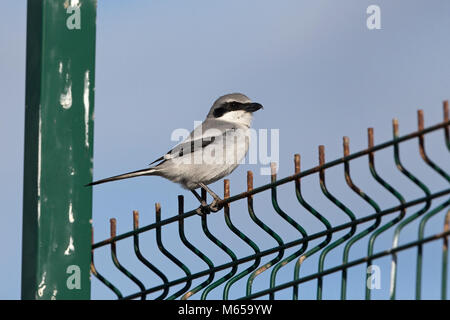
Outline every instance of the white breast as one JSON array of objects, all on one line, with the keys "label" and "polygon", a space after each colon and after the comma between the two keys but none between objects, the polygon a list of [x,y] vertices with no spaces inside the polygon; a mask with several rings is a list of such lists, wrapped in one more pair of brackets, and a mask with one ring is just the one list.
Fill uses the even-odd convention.
[{"label": "white breast", "polygon": [[227,121],[231,123],[248,127],[250,127],[252,118],[252,113],[241,110],[237,110],[239,111],[233,111],[225,113],[220,119],[220,120]]}]

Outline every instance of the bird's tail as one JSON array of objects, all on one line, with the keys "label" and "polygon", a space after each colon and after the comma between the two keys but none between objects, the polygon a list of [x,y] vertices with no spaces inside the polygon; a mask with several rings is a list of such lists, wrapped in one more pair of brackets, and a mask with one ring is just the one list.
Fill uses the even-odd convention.
[{"label": "bird's tail", "polygon": [[146,175],[154,175],[157,170],[153,168],[145,168],[147,169],[143,169],[118,175],[93,182],[86,185],[87,186],[91,186],[104,183],[118,180],[131,178],[134,177]]}]

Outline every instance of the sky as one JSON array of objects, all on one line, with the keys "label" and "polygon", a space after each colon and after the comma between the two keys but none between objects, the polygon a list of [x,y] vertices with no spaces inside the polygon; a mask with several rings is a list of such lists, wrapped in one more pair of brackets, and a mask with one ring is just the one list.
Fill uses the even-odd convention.
[{"label": "sky", "polygon": [[[279,130],[279,178],[293,173],[293,154],[301,153],[303,170],[318,165],[317,145],[325,145],[327,161],[342,157],[342,136],[349,136],[351,152],[367,147],[367,127],[374,127],[376,144],[392,139],[392,118],[398,118],[401,136],[417,129],[416,109],[424,109],[426,127],[442,121],[442,101],[450,98],[450,37],[450,1],[437,0],[431,5],[425,1],[387,0],[304,1],[284,0],[176,1],[112,0],[98,0],[95,97],[94,178],[98,179],[143,168],[173,146],[172,133],[177,128],[193,129],[195,121],[202,121],[216,98],[226,93],[242,92],[265,107],[256,113],[253,122],[254,129]],[[0,215],[0,299],[20,298],[25,69],[26,0],[3,0],[0,22],[0,93],[2,97],[0,124],[1,167],[0,200],[3,209]],[[142,225],[154,222],[154,203],[161,203],[163,219],[177,214],[177,194],[183,194],[186,200],[185,207],[190,210],[198,205],[189,191],[158,177],[143,177],[94,187],[93,221],[96,241],[108,238],[110,217],[117,218],[118,234],[132,229],[132,210],[139,210]],[[415,140],[401,146],[402,162],[434,192],[448,188],[448,183],[430,170],[420,158]],[[379,153],[377,165],[380,174],[402,192],[408,200],[423,196],[423,192],[397,171],[390,149]],[[346,203],[359,218],[373,211],[345,186],[342,167],[327,171],[327,185],[334,195]],[[425,245],[424,298],[439,298],[440,244]],[[385,208],[398,204],[395,199],[371,180],[365,158],[354,162],[354,181]],[[304,181],[304,196],[334,224],[345,222],[347,218],[321,195],[317,174]],[[279,203],[310,233],[321,231],[321,226],[297,204],[292,183],[278,189]],[[262,219],[288,241],[298,237],[298,233],[271,210],[268,193],[255,196],[255,209]],[[275,242],[250,222],[244,200],[231,206],[232,220],[263,248],[270,248]],[[415,250],[399,254],[398,298],[413,299]],[[229,176],[232,195],[246,189],[246,170],[255,172],[255,187],[270,182],[270,176],[260,174],[260,167],[267,167],[267,163],[243,164]],[[220,264],[229,259],[202,235],[199,217],[192,217],[187,223],[187,237]],[[251,250],[227,229],[221,213],[209,217],[211,232],[241,255],[251,254]],[[98,251],[97,268],[127,294],[136,293],[137,287],[113,268],[107,249]],[[163,242],[196,271],[206,266],[180,243],[175,225],[163,230]],[[146,253],[174,279],[183,273],[158,252],[153,232],[142,236]],[[133,258],[130,243],[125,243],[117,249],[123,260],[149,287],[160,282]],[[430,135],[426,148],[431,158],[448,172],[450,165],[441,132]],[[362,299],[364,270],[362,266],[349,271],[349,298]],[[373,298],[384,299],[388,298],[390,257],[378,261],[382,274],[381,289],[374,290]],[[366,23],[368,5],[377,4],[381,10],[381,30],[368,30]],[[324,298],[339,298],[340,273],[324,279]],[[92,279],[92,299],[107,299],[115,297],[100,282]],[[413,223],[402,233],[400,244],[416,238],[418,225]],[[392,232],[386,232],[376,245],[376,251],[386,249],[392,242]],[[442,230],[443,213],[430,222],[428,234]],[[315,282],[300,287],[304,298],[315,298]],[[358,258],[368,245],[365,238],[352,249],[351,258]],[[268,272],[255,281],[255,291],[267,288]],[[326,267],[338,262],[343,252],[341,248],[327,258]],[[301,271],[307,274],[317,268],[317,258],[312,257]],[[279,284],[292,278],[292,263],[280,275]],[[241,280],[231,291],[231,297],[242,296],[244,284]],[[222,195],[223,181],[210,186]],[[218,288],[211,293],[211,297],[220,299],[222,290]],[[282,291],[278,297],[290,298],[290,291]],[[419,206],[408,210],[409,215],[418,210]],[[437,199],[435,206],[445,199]]]}]

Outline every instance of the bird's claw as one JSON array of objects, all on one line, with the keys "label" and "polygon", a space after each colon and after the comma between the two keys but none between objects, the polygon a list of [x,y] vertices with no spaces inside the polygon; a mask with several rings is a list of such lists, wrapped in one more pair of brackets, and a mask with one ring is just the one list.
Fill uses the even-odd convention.
[{"label": "bird's claw", "polygon": [[219,200],[217,200],[215,199],[209,206],[206,202],[202,201],[200,207],[199,206],[196,210],[196,213],[201,216],[206,215],[204,214],[209,214],[212,212],[218,212],[224,206],[218,205]]},{"label": "bird's claw", "polygon": [[219,211],[223,206],[219,206],[218,204],[218,200],[216,199],[214,199],[212,203],[209,206],[210,211],[215,212]]},{"label": "bird's claw", "polygon": [[201,216],[205,215],[210,213],[210,206],[204,201],[202,201],[200,207],[199,206],[196,210],[196,213]]}]

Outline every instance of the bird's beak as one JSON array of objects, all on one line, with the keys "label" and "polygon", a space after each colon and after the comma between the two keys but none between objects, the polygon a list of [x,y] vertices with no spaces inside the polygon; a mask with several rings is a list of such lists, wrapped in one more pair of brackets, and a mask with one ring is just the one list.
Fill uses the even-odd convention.
[{"label": "bird's beak", "polygon": [[250,112],[254,112],[258,110],[263,108],[264,107],[260,104],[255,102],[254,104],[253,102],[246,105],[246,111]]}]

